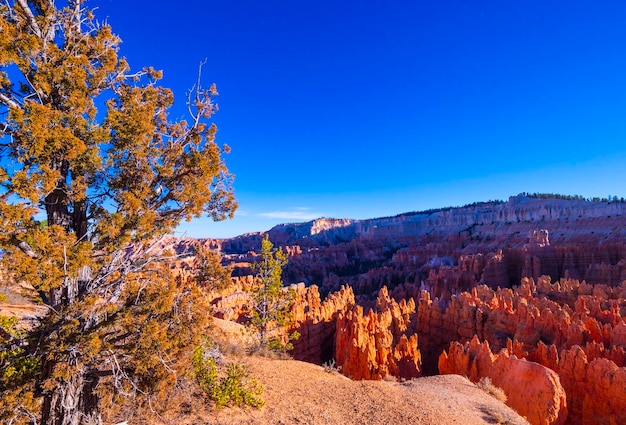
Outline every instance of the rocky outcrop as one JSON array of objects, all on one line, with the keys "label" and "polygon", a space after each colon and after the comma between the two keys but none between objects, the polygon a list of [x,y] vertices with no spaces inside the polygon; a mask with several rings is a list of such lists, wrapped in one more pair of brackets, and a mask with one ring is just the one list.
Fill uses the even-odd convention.
[{"label": "rocky outcrop", "polygon": [[246,307],[250,301],[250,293],[249,291],[253,284],[255,278],[251,275],[231,278],[232,286],[218,292],[209,293],[208,296],[211,300],[212,314],[216,317],[227,320],[234,321],[239,321],[243,319],[246,313]]},{"label": "rocky outcrop", "polygon": [[[448,304],[432,298],[424,290],[418,304],[418,326],[420,338],[420,349],[424,355],[425,371],[431,373],[433,360],[443,345],[458,341],[462,344],[469,344],[474,337],[487,342],[495,353],[503,350],[519,359],[525,359],[545,366],[558,374],[566,394],[569,414],[568,424],[583,424],[620,423],[626,420],[623,379],[626,374],[626,324],[622,316],[626,311],[626,302],[623,297],[626,283],[618,287],[594,285],[572,280],[552,283],[549,277],[544,276],[535,284],[533,279],[524,279],[519,288],[493,290],[484,286],[475,288],[470,292],[452,296]],[[440,357],[439,368],[446,364]],[[600,395],[616,393],[609,397]],[[620,417],[616,423],[610,421]]]},{"label": "rocky outcrop", "polygon": [[421,356],[418,346],[417,336],[411,329],[411,319],[415,313],[415,304],[412,299],[407,302],[403,300],[398,304],[388,296],[387,288],[382,288],[377,299],[376,311],[370,309],[368,313],[364,314],[363,308],[357,305],[350,310],[338,316],[335,342],[336,348],[335,353],[337,365],[341,367],[343,373],[354,379],[381,379],[388,375],[405,378],[411,378],[421,376]]},{"label": "rocky outcrop", "polygon": [[[294,312],[304,336],[295,344],[296,357],[319,363],[335,358],[352,377],[379,378],[388,374],[409,377],[418,370],[424,374],[437,374],[439,356],[452,342],[469,343],[475,336],[488,343],[494,354],[506,349],[509,356],[541,364],[557,373],[566,392],[570,423],[611,423],[611,418],[622,418],[623,401],[617,394],[603,407],[593,391],[601,392],[592,382],[599,382],[612,392],[626,364],[626,285],[626,202],[599,202],[518,196],[503,202],[491,202],[369,220],[320,219],[308,223],[281,225],[266,232],[275,245],[285,247],[291,257],[282,277],[288,283],[318,284],[314,289],[299,288],[300,309]],[[245,275],[256,258],[262,235],[258,232],[227,240],[203,242],[220,250],[236,267],[235,275]],[[237,318],[241,294],[238,290],[216,299],[214,306],[224,317]],[[326,305],[320,300],[332,293],[340,294]]]},{"label": "rocky outcrop", "polygon": [[579,425],[621,424],[626,423],[626,369],[618,366],[612,361],[605,358],[594,358],[587,355],[586,350],[578,346],[574,346],[570,349],[562,351],[556,360],[555,367],[559,374],[566,392],[577,395],[570,398],[570,407],[573,419],[570,423]]},{"label": "rocky outcrop", "polygon": [[481,343],[476,336],[472,340],[464,344],[454,342],[450,344],[449,353],[443,352],[439,359],[439,368],[442,374],[458,374],[466,376],[473,382],[477,382],[484,377],[490,378],[492,383],[503,390],[507,397],[506,403],[527,419],[533,425],[564,424],[567,418],[567,405],[565,391],[561,385],[559,377],[555,372],[539,364],[518,358],[509,354],[508,350],[504,349],[498,354],[492,354],[488,342]]},{"label": "rocky outcrop", "polygon": [[329,294],[322,302],[317,286],[305,287],[301,284],[297,289],[297,295],[292,312],[294,324],[291,330],[296,330],[300,335],[299,339],[293,342],[294,347],[290,354],[296,359],[318,364],[322,364],[335,358],[335,339],[337,316],[353,308],[355,304],[354,293],[350,287],[343,287],[337,292]]}]

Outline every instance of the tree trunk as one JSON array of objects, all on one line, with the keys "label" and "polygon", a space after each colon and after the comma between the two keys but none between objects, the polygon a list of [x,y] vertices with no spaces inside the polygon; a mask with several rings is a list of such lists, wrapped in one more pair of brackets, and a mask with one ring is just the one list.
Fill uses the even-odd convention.
[{"label": "tree trunk", "polygon": [[[94,391],[97,387],[99,375],[96,370],[83,363],[83,356],[79,349],[70,345],[73,341],[67,340],[68,348],[61,348],[54,344],[43,351],[42,360],[42,371],[41,382],[53,381],[53,388],[44,390],[44,399],[42,409],[42,425],[100,425],[102,421],[99,413],[98,398]],[[77,280],[68,280],[64,286],[67,292],[61,292],[61,303],[67,305],[68,300],[73,303],[81,282]],[[76,317],[69,314],[63,314],[61,321],[61,326]],[[81,333],[85,333],[86,329],[92,324],[81,320]],[[60,377],[55,373],[60,367],[62,376],[71,373],[68,378]],[[59,328],[59,324],[54,326],[54,332]],[[47,328],[44,332],[50,332]]]},{"label": "tree trunk", "polygon": [[44,202],[49,226],[54,225],[59,225],[68,230],[73,229],[73,218],[69,211],[68,198],[66,191],[67,189],[67,178],[69,174],[69,162],[66,160],[55,160],[49,165],[53,169],[59,171],[61,176],[57,184],[56,188],[45,197]]},{"label": "tree trunk", "polygon": [[67,202],[67,197],[63,190],[57,188],[45,197],[44,201],[47,215],[48,225],[59,225],[69,230],[72,226],[72,218],[69,212]]},{"label": "tree trunk", "polygon": [[88,226],[87,215],[87,204],[83,201],[75,202],[74,206],[73,215],[73,221],[72,226],[74,231],[76,235],[77,240],[80,241],[87,235]]},{"label": "tree trunk", "polygon": [[[59,382],[55,388],[44,396],[44,401],[42,411],[42,425],[101,425],[102,421],[98,407],[98,400],[94,392],[97,385],[97,377],[94,376],[90,378],[85,368],[82,367],[66,381]],[[53,372],[56,362],[51,363],[53,364],[48,364],[44,373],[49,375]]]}]

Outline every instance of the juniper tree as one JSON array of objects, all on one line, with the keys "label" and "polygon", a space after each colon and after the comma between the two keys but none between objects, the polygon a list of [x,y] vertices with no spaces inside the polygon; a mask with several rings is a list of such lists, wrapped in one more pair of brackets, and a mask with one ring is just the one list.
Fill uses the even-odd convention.
[{"label": "juniper tree", "polygon": [[195,248],[194,271],[194,277],[197,284],[209,291],[219,291],[228,288],[232,283],[231,278],[233,267],[232,265],[224,267],[221,263],[221,257],[219,253],[198,242]]},{"label": "juniper tree", "polygon": [[187,97],[189,120],[172,120],[169,115],[175,99],[171,90],[158,84],[162,73],[149,67],[134,73],[118,51],[120,40],[108,25],[98,22],[82,0],[69,0],[66,7],[57,8],[52,0],[3,0],[0,4],[0,245],[3,262],[13,279],[31,282],[50,309],[35,339],[8,337],[21,347],[4,363],[28,365],[18,381],[0,375],[0,422],[9,423],[77,424],[101,422],[101,407],[115,405],[125,396],[137,397],[136,402],[155,400],[178,379],[182,359],[190,353],[205,319],[206,307],[196,285],[179,285],[157,261],[162,251],[154,241],[174,229],[182,220],[205,215],[217,220],[231,217],[236,207],[232,189],[232,178],[222,158],[229,148],[215,143],[216,126],[209,122],[215,110],[215,86],[204,88],[199,80]]}]

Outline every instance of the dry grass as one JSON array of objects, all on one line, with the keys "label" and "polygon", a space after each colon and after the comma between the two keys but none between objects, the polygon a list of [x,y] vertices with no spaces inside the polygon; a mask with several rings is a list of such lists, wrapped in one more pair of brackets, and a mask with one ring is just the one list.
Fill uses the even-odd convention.
[{"label": "dry grass", "polygon": [[483,406],[479,409],[484,413],[483,419],[489,424],[502,425],[510,425],[515,423],[511,417],[509,412],[503,410],[492,406]]},{"label": "dry grass", "polygon": [[506,395],[502,389],[494,385],[489,377],[482,377],[476,385],[480,389],[484,391],[503,403],[506,403],[507,399]]},{"label": "dry grass", "polygon": [[383,381],[388,382],[396,382],[400,381],[399,379],[394,376],[390,374],[388,374],[383,377]]},{"label": "dry grass", "polygon": [[129,401],[129,405],[121,406],[109,423],[126,422],[130,425],[222,425],[255,424],[369,425],[406,424],[420,425],[445,424],[481,425],[488,424],[511,425],[529,425],[525,420],[487,391],[482,391],[466,379],[457,375],[436,376],[400,382],[370,381],[353,381],[340,374],[336,367],[324,367],[292,360],[276,360],[264,356],[248,355],[249,340],[236,323],[215,319],[211,333],[226,361],[244,364],[265,390],[261,397],[266,403],[261,409],[230,407],[217,409],[190,380],[184,378],[156,410],[153,405],[138,406]]}]

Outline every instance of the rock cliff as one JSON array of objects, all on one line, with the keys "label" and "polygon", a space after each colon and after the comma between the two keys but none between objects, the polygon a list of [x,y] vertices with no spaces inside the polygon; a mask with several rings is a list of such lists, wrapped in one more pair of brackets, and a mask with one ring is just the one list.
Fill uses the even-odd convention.
[{"label": "rock cliff", "polygon": [[[446,305],[423,291],[418,306],[418,327],[420,338],[420,347],[426,363],[431,362],[444,345],[449,344],[450,354],[440,356],[438,365],[442,374],[466,368],[470,377],[488,376],[498,382],[498,369],[489,362],[479,362],[473,367],[466,359],[475,357],[476,352],[488,357],[485,346],[497,352],[538,363],[556,373],[566,394],[569,424],[626,423],[626,403],[623,384],[626,377],[625,324],[623,316],[626,311],[626,283],[618,287],[603,285],[593,285],[573,280],[551,283],[550,277],[544,276],[536,284],[532,278],[525,278],[518,288],[493,290],[484,285],[452,297]],[[478,348],[478,341],[486,341]]]},{"label": "rock cliff", "polygon": [[456,342],[451,343],[448,354],[444,350],[439,359],[439,368],[442,374],[458,374],[466,376],[473,382],[477,382],[484,377],[490,378],[492,383],[503,390],[507,397],[506,403],[527,419],[533,425],[563,425],[567,418],[567,410],[566,395],[557,374],[548,368],[536,363],[521,359],[509,354],[508,350],[504,349],[498,354],[492,354],[488,342],[481,343],[475,335],[470,342],[463,344]]},{"label": "rock cliff", "polygon": [[335,359],[335,339],[338,316],[353,308],[355,304],[354,293],[350,287],[343,287],[337,292],[330,294],[322,302],[317,286],[306,287],[298,285],[297,298],[293,310],[293,317],[294,321],[293,330],[297,330],[301,335],[299,339],[293,342],[294,347],[290,354],[296,359],[317,364],[322,364]]},{"label": "rock cliff", "polygon": [[341,367],[343,373],[354,379],[382,379],[389,375],[399,378],[412,378],[421,376],[421,354],[418,348],[418,337],[411,329],[411,319],[415,314],[415,304],[412,299],[407,302],[403,300],[399,303],[390,299],[386,288],[382,288],[377,299],[376,311],[372,310],[365,314],[363,308],[357,305],[346,312],[339,315],[337,319],[335,343],[336,348],[335,353],[337,365]]}]

